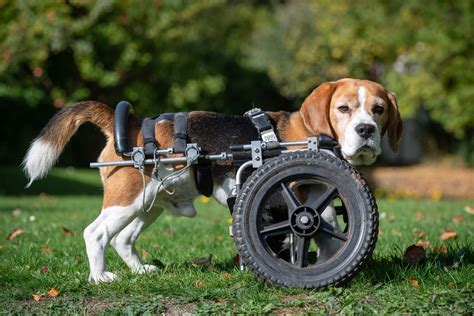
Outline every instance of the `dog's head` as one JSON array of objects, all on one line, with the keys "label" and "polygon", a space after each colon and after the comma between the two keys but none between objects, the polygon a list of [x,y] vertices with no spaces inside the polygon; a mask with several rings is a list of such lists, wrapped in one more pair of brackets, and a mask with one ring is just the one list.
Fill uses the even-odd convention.
[{"label": "dog's head", "polygon": [[368,165],[374,162],[381,152],[381,137],[387,133],[390,146],[393,152],[398,152],[398,146],[402,133],[403,127],[399,112],[395,94],[389,91],[379,84],[368,80],[342,79],[337,81],[322,84],[312,91],[301,106],[300,113],[305,126],[312,135],[325,134],[334,138],[340,143],[343,155],[351,163],[357,165]]}]

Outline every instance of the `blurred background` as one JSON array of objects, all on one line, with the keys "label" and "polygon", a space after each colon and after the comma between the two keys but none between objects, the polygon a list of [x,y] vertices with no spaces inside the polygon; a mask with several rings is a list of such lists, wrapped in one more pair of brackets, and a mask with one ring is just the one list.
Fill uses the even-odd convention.
[{"label": "blurred background", "polygon": [[[322,82],[348,77],[373,80],[381,83],[397,94],[405,128],[400,154],[396,156],[385,150],[376,167],[362,171],[376,184],[378,194],[439,197],[474,197],[474,110],[473,1],[374,1],[329,0],[307,1],[233,1],[217,0],[195,1],[166,0],[144,1],[71,1],[0,0],[0,157],[3,175],[0,179],[0,193],[8,194],[15,191],[7,178],[18,174],[18,167],[30,142],[57,110],[81,100],[99,100],[113,107],[120,100],[130,100],[139,116],[148,116],[167,111],[209,110],[240,115],[254,105],[269,110],[296,111],[310,91]],[[102,134],[93,126],[84,126],[73,139],[58,162],[60,166],[86,167],[97,157],[104,142]]]}]

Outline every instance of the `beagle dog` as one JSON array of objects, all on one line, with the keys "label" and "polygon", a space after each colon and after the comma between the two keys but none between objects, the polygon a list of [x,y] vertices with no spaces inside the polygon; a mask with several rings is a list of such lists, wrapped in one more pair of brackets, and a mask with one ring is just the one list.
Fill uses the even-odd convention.
[{"label": "beagle dog", "polygon": [[[135,247],[135,243],[140,234],[166,209],[179,215],[191,217],[197,214],[192,202],[199,194],[195,185],[193,169],[185,168],[163,184],[162,180],[184,166],[159,165],[157,178],[151,175],[151,168],[145,171],[146,193],[143,192],[141,174],[134,167],[104,167],[99,170],[104,189],[102,209],[99,216],[83,231],[90,270],[89,281],[93,283],[108,282],[116,279],[117,275],[106,270],[105,249],[109,243],[133,272],[141,274],[157,271],[157,267],[143,263]],[[280,141],[298,141],[321,134],[331,136],[340,143],[343,157],[356,166],[372,164],[381,153],[381,137],[387,133],[391,149],[396,153],[402,130],[402,125],[395,95],[378,83],[365,80],[343,79],[333,82],[323,83],[311,92],[297,112],[268,112]],[[23,167],[29,179],[28,188],[34,180],[44,177],[57,160],[65,145],[81,124],[91,122],[100,127],[108,140],[99,157],[98,161],[117,161],[125,159],[115,153],[113,135],[114,111],[106,105],[91,101],[85,101],[63,109],[54,115],[31,145],[23,161]],[[247,143],[258,138],[257,132],[248,118],[201,111],[189,112],[188,121],[188,136],[192,143],[196,143],[205,151],[211,153],[226,151],[231,143]],[[212,164],[214,186],[213,197],[223,205],[234,186],[235,182],[231,161],[217,161]],[[173,121],[163,120],[155,126],[156,141],[161,148],[173,147]],[[139,120],[133,116],[129,119],[128,142],[133,147],[144,145]],[[153,207],[146,213],[142,211],[142,206],[149,206],[154,199]],[[333,210],[328,210],[327,221],[331,222]]]}]

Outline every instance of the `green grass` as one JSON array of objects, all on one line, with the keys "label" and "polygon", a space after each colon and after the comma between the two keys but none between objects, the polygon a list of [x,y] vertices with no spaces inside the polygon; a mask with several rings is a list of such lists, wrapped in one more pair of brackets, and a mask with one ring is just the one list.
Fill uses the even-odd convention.
[{"label": "green grass", "polygon": [[[162,267],[156,274],[142,276],[132,275],[111,248],[107,253],[108,270],[119,274],[120,279],[113,283],[97,286],[86,283],[88,269],[82,230],[97,216],[101,203],[99,188],[93,196],[67,196],[59,185],[97,187],[98,176],[80,171],[70,172],[59,169],[53,174],[64,175],[61,181],[51,184],[54,179],[35,184],[32,189],[48,194],[19,196],[20,192],[2,187],[2,190],[17,194],[0,196],[0,312],[26,313],[129,313],[133,314],[170,312],[217,313],[229,312],[238,313],[302,313],[307,312],[330,313],[401,312],[472,313],[474,306],[473,236],[474,232],[473,216],[463,210],[465,205],[473,206],[474,201],[378,200],[380,213],[384,214],[381,224],[381,233],[373,258],[347,286],[323,290],[280,289],[262,284],[248,271],[241,272],[233,264],[235,249],[232,239],[227,235],[229,215],[227,210],[213,202],[205,203],[197,200],[198,215],[195,219],[179,218],[165,213],[143,234],[138,243],[139,252],[145,254],[145,260]],[[431,242],[431,248],[427,250],[427,259],[416,265],[406,264],[403,259],[404,249],[418,241],[420,232]],[[192,265],[191,261],[197,257],[206,257],[213,254],[213,267],[209,269]],[[53,287],[61,293],[55,298],[44,297],[38,302],[34,301],[32,295],[46,292]],[[442,242],[438,236],[447,229],[455,231],[459,238]],[[6,240],[7,235],[18,227],[25,233],[11,240]],[[448,247],[446,255],[433,250],[443,243]],[[463,215],[465,220],[455,223],[451,222],[454,215]],[[8,178],[13,187],[20,178],[16,176]],[[62,226],[74,232],[65,236]],[[418,280],[419,287],[412,285],[409,280]]]}]

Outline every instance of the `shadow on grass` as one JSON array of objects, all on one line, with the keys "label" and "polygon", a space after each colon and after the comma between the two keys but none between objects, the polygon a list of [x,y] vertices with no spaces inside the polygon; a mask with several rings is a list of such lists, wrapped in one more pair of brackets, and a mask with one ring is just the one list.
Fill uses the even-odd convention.
[{"label": "shadow on grass", "polygon": [[450,269],[455,269],[463,265],[474,263],[474,251],[471,245],[457,245],[448,248],[447,253],[443,254],[438,252],[427,252],[426,258],[415,264],[406,263],[402,257],[393,257],[381,259],[372,259],[364,266],[360,273],[360,277],[370,280],[371,284],[385,284],[395,280],[406,279],[408,271],[414,271],[421,275],[431,275],[435,277],[442,271],[447,271]]},{"label": "shadow on grass", "polygon": [[35,181],[30,188],[26,189],[27,180],[20,167],[2,167],[0,170],[0,195],[37,195],[41,193],[45,193],[49,195],[101,195],[102,191],[99,174],[97,170],[82,170],[59,168],[54,170],[44,179]]}]

